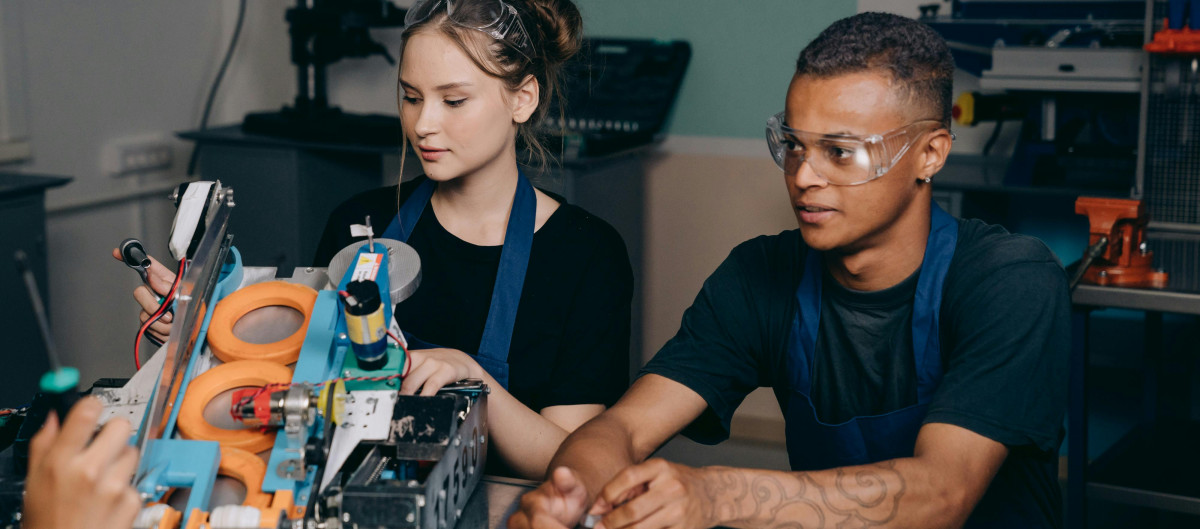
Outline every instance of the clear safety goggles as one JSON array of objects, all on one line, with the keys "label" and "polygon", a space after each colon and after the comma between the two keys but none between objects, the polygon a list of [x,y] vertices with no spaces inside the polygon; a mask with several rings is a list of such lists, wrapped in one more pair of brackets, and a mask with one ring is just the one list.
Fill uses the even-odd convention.
[{"label": "clear safety goggles", "polygon": [[405,18],[406,27],[422,22],[443,11],[450,22],[462,27],[482,32],[497,40],[509,45],[528,59],[536,56],[530,37],[523,25],[518,12],[513,6],[501,0],[418,0],[407,12]]},{"label": "clear safety goggles", "polygon": [[769,149],[773,158],[787,176],[798,172],[803,162],[807,161],[815,174],[830,184],[846,186],[863,184],[883,176],[901,159],[923,133],[943,127],[939,120],[920,120],[890,131],[865,137],[859,136],[816,133],[793,129],[784,124],[784,113],[780,112],[767,120],[766,136]]}]

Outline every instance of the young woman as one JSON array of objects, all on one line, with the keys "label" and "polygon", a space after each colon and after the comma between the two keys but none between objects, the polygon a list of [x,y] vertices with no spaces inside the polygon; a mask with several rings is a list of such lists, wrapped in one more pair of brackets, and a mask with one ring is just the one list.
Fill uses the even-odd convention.
[{"label": "young woman", "polygon": [[[532,187],[518,165],[518,152],[531,152],[545,164],[545,149],[537,140],[537,127],[549,112],[562,66],[581,46],[581,17],[570,0],[421,0],[409,10],[398,77],[398,104],[405,137],[419,156],[425,175],[413,181],[360,194],[340,205],[330,217],[313,262],[327,264],[338,250],[360,239],[350,237],[349,225],[378,218],[374,233],[408,242],[421,256],[423,281],[413,296],[395,306],[395,318],[401,328],[432,347],[412,351],[413,364],[400,392],[431,395],[444,385],[465,378],[482,378],[490,387],[488,421],[492,444],[488,470],[539,479],[564,436],[614,403],[627,386],[632,275],[624,243],[612,227],[587,212]],[[155,296],[142,286],[134,295],[149,313],[158,307]],[[174,278],[161,268],[152,279],[156,287]],[[161,336],[166,326],[151,327]]]}]

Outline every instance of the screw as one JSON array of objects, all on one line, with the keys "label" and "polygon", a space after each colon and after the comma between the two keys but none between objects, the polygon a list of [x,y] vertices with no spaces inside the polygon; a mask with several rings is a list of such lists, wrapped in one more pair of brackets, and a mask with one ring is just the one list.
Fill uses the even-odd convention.
[{"label": "screw", "polygon": [[345,523],[349,523],[351,519],[350,513],[346,512],[342,514],[342,521]]},{"label": "screw", "polygon": [[343,372],[343,376],[346,377],[350,377],[351,375],[351,371],[349,370],[344,370]]},{"label": "screw", "polygon": [[341,333],[338,335],[338,339],[343,341],[348,339],[348,338],[347,334],[343,333]]},{"label": "screw", "polygon": [[411,523],[415,521],[415,517],[414,513],[411,512],[406,515],[405,521],[406,519],[406,522]]}]

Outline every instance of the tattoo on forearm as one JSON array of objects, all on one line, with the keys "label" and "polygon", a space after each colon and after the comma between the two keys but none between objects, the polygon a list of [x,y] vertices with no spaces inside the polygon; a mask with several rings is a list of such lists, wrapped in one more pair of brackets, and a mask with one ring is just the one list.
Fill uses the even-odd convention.
[{"label": "tattoo on forearm", "polygon": [[836,470],[831,483],[828,477],[819,480],[806,473],[782,475],[776,473],[755,475],[732,469],[715,470],[705,482],[706,494],[713,500],[708,507],[708,519],[741,525],[786,529],[843,528],[863,528],[878,527],[896,519],[907,486],[904,476],[895,469],[895,463],[890,461],[871,466]]}]

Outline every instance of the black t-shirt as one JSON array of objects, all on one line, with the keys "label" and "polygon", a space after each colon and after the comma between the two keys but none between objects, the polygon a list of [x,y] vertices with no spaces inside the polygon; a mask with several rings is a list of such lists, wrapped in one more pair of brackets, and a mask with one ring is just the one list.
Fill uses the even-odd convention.
[{"label": "black t-shirt", "polygon": [[[617,232],[602,220],[555,197],[562,204],[535,233],[508,356],[510,394],[535,411],[554,405],[599,404],[611,406],[628,386],[632,283],[632,272],[624,242]],[[475,246],[452,235],[439,223],[432,207],[426,206],[407,243],[419,253],[422,269],[421,283],[413,295],[395,306],[394,317],[402,329],[427,342],[476,355],[489,309],[502,246]],[[343,203],[331,214],[313,261],[319,266],[327,264],[340,249],[364,238],[350,237],[349,225],[361,223],[370,214],[375,233],[381,235],[399,210],[396,185],[360,193]],[[422,178],[401,185],[399,201],[407,199]]]},{"label": "black t-shirt", "polygon": [[818,418],[826,424],[839,424],[859,416],[875,416],[917,404],[917,378],[912,338],[912,304],[919,276],[919,270],[904,281],[885,290],[870,292],[855,291],[842,286],[825,271],[823,275],[821,316],[813,364],[814,372],[810,396]]},{"label": "black t-shirt", "polygon": [[[1057,452],[1062,439],[1066,399],[1070,304],[1063,270],[1054,256],[1040,241],[974,220],[960,220],[957,244],[944,285],[940,319],[940,342],[944,374],[923,421],[958,425],[1008,446],[1009,455],[972,517],[973,522],[989,520],[995,512],[1015,513],[1031,527],[1060,527],[1061,503],[1057,479]],[[709,409],[684,432],[700,442],[715,443],[727,438],[732,414],[747,394],[758,387],[773,387],[785,411],[789,381],[786,364],[789,329],[797,308],[795,298],[807,249],[797,229],[774,236],[757,237],[738,246],[706,281],[693,305],[685,312],[680,330],[643,370],[684,384],[706,399]],[[889,412],[916,402],[916,377],[912,359],[911,302],[915,287],[915,275],[886,291],[864,293],[849,291],[826,278],[813,379],[813,394],[822,418],[844,418]],[[890,347],[874,345],[885,340]]]}]

